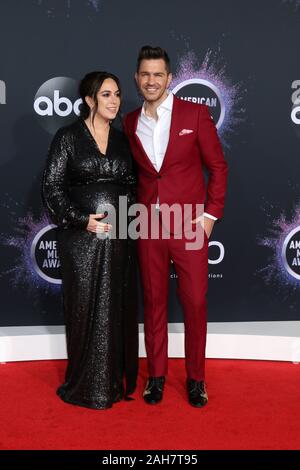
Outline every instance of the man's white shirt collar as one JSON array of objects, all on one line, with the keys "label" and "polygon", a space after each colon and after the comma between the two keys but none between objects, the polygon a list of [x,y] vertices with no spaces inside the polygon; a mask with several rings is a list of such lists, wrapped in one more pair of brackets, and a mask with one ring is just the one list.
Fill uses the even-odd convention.
[{"label": "man's white shirt collar", "polygon": [[[158,117],[161,115],[164,110],[166,110],[170,112],[172,112],[174,97],[173,93],[169,92],[167,98],[159,105],[157,109],[157,113]],[[144,102],[141,113],[144,116],[148,119],[154,119],[151,117],[146,115],[145,110],[145,102]]]}]

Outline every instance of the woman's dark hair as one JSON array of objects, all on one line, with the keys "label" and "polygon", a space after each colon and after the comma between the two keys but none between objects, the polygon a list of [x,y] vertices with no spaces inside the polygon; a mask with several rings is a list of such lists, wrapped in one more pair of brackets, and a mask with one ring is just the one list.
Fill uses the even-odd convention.
[{"label": "woman's dark hair", "polygon": [[88,96],[92,98],[95,103],[95,107],[92,114],[92,123],[93,123],[97,111],[98,105],[97,94],[101,87],[103,83],[106,79],[111,79],[115,81],[118,87],[121,96],[121,89],[120,82],[117,76],[111,73],[103,71],[94,71],[96,72],[91,72],[85,75],[85,77],[80,81],[79,90],[80,97],[82,98],[82,103],[80,106],[80,117],[85,120],[90,114],[90,109],[85,100],[85,97]]},{"label": "woman's dark hair", "polygon": [[167,53],[163,48],[159,47],[153,47],[148,45],[144,45],[140,50],[138,55],[137,64],[137,72],[139,72],[140,65],[143,59],[144,60],[158,59],[162,59],[164,60],[167,72],[169,74],[171,70],[170,67],[170,61],[169,57]]}]

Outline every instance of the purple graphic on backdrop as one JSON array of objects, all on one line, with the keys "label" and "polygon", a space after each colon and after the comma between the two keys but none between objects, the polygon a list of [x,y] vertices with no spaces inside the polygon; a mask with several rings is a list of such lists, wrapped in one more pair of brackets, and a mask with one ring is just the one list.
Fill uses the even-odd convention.
[{"label": "purple graphic on backdrop", "polygon": [[208,50],[201,64],[197,66],[198,60],[194,51],[190,51],[180,60],[178,70],[173,76],[170,88],[176,95],[186,100],[197,103],[206,104],[209,108],[216,125],[220,137],[224,146],[229,148],[228,136],[234,132],[238,124],[245,120],[245,109],[242,104],[244,95],[247,90],[239,83],[234,84],[228,76],[225,65],[220,65],[220,58],[219,53]]},{"label": "purple graphic on backdrop", "polygon": [[258,271],[264,278],[266,284],[271,285],[275,284],[279,288],[279,292],[287,288],[289,292],[293,292],[299,289],[300,281],[300,205],[295,210],[292,218],[288,218],[283,211],[280,215],[273,219],[270,213],[266,210],[264,210],[267,218],[270,220],[268,235],[263,237],[258,238],[258,243],[262,246],[268,247],[271,252],[267,261],[267,265]]},{"label": "purple graphic on backdrop", "polygon": [[34,219],[30,212],[24,217],[17,218],[11,235],[1,235],[0,240],[1,245],[15,249],[15,256],[11,256],[14,266],[2,273],[1,276],[9,276],[12,287],[18,287],[22,285],[28,289],[31,294],[33,290],[40,289],[46,292],[56,293],[60,290],[59,259],[57,253],[55,235],[53,237],[54,226],[50,224],[46,215],[42,215],[39,220]]},{"label": "purple graphic on backdrop", "polygon": [[[56,14],[56,9],[58,2],[57,1],[49,0],[37,0],[37,4],[44,7],[48,17],[50,18],[54,18]],[[98,12],[100,9],[100,7],[103,2],[103,0],[81,0],[81,3],[85,6],[89,7],[94,11]],[[66,10],[66,16],[69,17],[72,10],[73,3],[77,3],[77,7],[78,5],[78,1],[76,0],[62,0],[59,2],[60,4],[60,9],[62,8],[61,5],[62,3]]]}]

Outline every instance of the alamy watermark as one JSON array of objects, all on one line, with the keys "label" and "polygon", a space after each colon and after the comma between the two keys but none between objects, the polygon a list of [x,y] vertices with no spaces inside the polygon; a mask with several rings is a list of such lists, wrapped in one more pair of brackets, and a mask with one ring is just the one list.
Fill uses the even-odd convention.
[{"label": "alamy watermark", "polygon": [[[185,248],[188,250],[197,250],[202,248],[205,239],[204,228],[204,204],[185,204],[175,203],[171,205],[162,202],[158,208],[156,203],[149,206],[139,203],[128,205],[128,200],[127,196],[119,196],[119,201],[118,208],[111,204],[107,203],[99,204],[97,208],[97,214],[103,214],[104,218],[99,218],[99,230],[96,235],[100,238],[123,239],[129,238],[134,240],[141,239],[170,239],[171,237],[185,240]],[[111,226],[110,230],[105,232],[100,231],[100,227],[103,223]]]},{"label": "alamy watermark", "polygon": [[0,104],[6,104],[6,85],[4,81],[0,80]]}]

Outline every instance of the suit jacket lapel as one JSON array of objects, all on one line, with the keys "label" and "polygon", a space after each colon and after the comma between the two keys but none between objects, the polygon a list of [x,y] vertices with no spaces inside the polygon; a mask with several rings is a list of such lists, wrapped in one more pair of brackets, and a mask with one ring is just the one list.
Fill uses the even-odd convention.
[{"label": "suit jacket lapel", "polygon": [[148,156],[136,132],[137,127],[138,123],[138,118],[142,109],[140,108],[136,111],[133,118],[133,135],[136,142],[141,151],[145,158],[144,159],[148,165],[154,173],[160,173],[167,164],[171,154],[172,148],[175,142],[178,129],[179,113],[179,98],[174,96],[171,120],[169,140],[163,162],[159,172],[156,170]]},{"label": "suit jacket lapel", "polygon": [[152,170],[153,171],[156,173],[157,173],[157,171],[153,165],[146,152],[143,146],[141,141],[138,136],[136,132],[138,123],[138,119],[142,108],[139,108],[136,112],[134,117],[133,126],[133,135],[138,146],[141,152],[144,156],[145,157],[144,160]]},{"label": "suit jacket lapel", "polygon": [[173,101],[173,105],[171,119],[170,132],[169,139],[166,151],[162,165],[159,172],[161,172],[166,165],[167,165],[168,161],[170,158],[172,150],[173,147],[175,142],[178,129],[179,113],[179,99],[174,96]]}]

